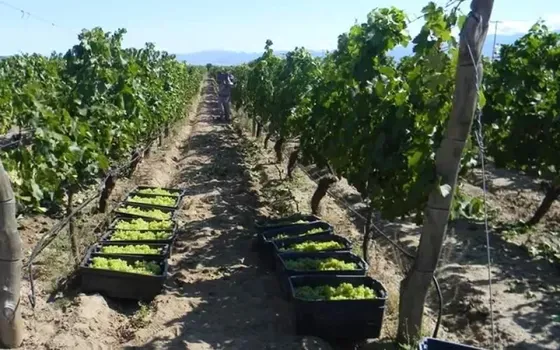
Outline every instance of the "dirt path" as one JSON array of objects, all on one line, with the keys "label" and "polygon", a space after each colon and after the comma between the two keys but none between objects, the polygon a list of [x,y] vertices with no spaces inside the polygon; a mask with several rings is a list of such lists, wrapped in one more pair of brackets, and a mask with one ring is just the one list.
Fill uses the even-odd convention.
[{"label": "dirt path", "polygon": [[289,307],[279,296],[276,277],[259,269],[256,255],[251,252],[252,235],[251,227],[257,213],[258,199],[252,184],[251,175],[242,153],[243,147],[230,126],[220,124],[214,121],[216,103],[214,97],[207,91],[185,153],[178,163],[179,172],[171,185],[187,188],[185,204],[178,218],[185,224],[170,262],[172,266],[165,293],[157,298],[149,327],[138,331],[126,348],[157,349],[272,349],[302,349],[301,342],[292,335],[291,314]]}]

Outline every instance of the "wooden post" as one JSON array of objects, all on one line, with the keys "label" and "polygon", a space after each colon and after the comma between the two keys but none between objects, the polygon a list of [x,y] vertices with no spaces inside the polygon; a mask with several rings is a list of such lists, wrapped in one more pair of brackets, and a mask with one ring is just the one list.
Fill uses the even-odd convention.
[{"label": "wooden post", "polygon": [[0,341],[2,345],[8,348],[16,348],[20,346],[23,340],[23,322],[21,314],[20,295],[22,264],[22,251],[21,240],[17,230],[16,213],[16,202],[9,178],[0,160]]},{"label": "wooden post", "polygon": [[436,154],[436,171],[442,180],[441,184],[450,186],[447,196],[437,186],[430,195],[425,213],[420,242],[417,255],[412,269],[401,283],[397,343],[402,344],[411,343],[418,340],[421,335],[421,328],[425,301],[428,289],[438,263],[446,231],[451,203],[456,184],[462,154],[472,125],[478,97],[477,84],[480,84],[482,76],[481,51],[486,38],[494,0],[473,0],[471,4],[471,11],[463,27],[459,47],[459,58],[456,75],[456,84],[451,117],[448,123],[446,132],[439,149]]}]

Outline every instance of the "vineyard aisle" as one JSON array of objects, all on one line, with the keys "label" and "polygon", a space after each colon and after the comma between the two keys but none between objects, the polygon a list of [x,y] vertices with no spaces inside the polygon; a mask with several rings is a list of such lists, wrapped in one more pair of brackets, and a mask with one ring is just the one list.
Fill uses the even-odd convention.
[{"label": "vineyard aisle", "polygon": [[301,344],[292,334],[290,308],[279,296],[275,277],[258,268],[258,259],[251,251],[252,234],[250,228],[255,218],[258,202],[257,196],[252,186],[250,171],[244,162],[243,147],[230,126],[215,121],[218,105],[212,86],[206,85],[201,106],[191,135],[178,166],[179,172],[171,185],[186,188],[186,200],[178,218],[183,224],[184,233],[177,241],[175,251],[171,258],[172,267],[167,285],[168,292],[157,299],[156,309],[150,317],[150,325],[137,331],[134,337],[127,345],[144,349],[214,349],[218,348],[239,349],[264,349],[271,345],[284,349],[301,349]]},{"label": "vineyard aisle", "polygon": [[27,331],[24,345],[26,349],[103,349],[107,348],[142,349],[263,349],[272,347],[280,349],[328,349],[318,340],[294,337],[289,304],[281,299],[275,276],[259,268],[256,254],[251,251],[252,226],[259,204],[253,173],[245,159],[244,141],[236,135],[232,127],[215,121],[217,103],[212,83],[205,81],[197,113],[175,130],[175,138],[168,141],[170,145],[144,162],[138,170],[137,184],[184,187],[188,192],[177,216],[183,232],[176,242],[170,261],[170,269],[164,292],[150,304],[140,307],[135,303],[124,304],[96,295],[79,295],[47,305],[45,295],[40,295],[34,316],[26,305],[25,319]]}]

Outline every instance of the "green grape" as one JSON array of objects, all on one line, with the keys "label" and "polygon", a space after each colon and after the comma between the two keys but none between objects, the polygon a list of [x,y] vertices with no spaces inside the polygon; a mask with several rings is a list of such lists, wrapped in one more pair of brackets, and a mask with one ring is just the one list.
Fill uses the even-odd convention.
[{"label": "green grape", "polygon": [[316,287],[305,286],[296,288],[295,293],[296,298],[297,298],[309,301],[330,300],[348,300],[371,299],[375,299],[376,297],[375,293],[372,288],[367,287],[363,285],[355,286],[349,283],[342,283],[335,287],[325,285]]},{"label": "green grape", "polygon": [[176,197],[161,196],[153,197],[149,197],[133,196],[127,200],[128,202],[133,203],[139,203],[144,204],[164,206],[169,207],[173,207],[175,206],[177,201]]},{"label": "green grape", "polygon": [[278,240],[287,238],[300,237],[304,236],[309,235],[320,233],[325,231],[325,229],[321,228],[313,228],[315,229],[311,229],[303,233],[299,233],[295,235],[289,235],[284,233],[280,233],[272,238],[274,240]]},{"label": "green grape", "polygon": [[157,262],[151,261],[136,261],[132,264],[124,260],[120,259],[107,258],[99,257],[94,257],[90,266],[97,269],[102,269],[148,275],[159,275],[163,272],[160,266]]},{"label": "green grape", "polygon": [[176,193],[172,192],[159,188],[154,188],[152,189],[142,189],[137,191],[136,193],[141,194],[158,195],[165,196],[169,196],[176,197],[179,195]]},{"label": "green grape", "polygon": [[135,241],[146,240],[144,241],[151,240],[167,240],[171,238],[173,232],[159,231],[138,231],[116,230],[110,238],[110,241]]},{"label": "green grape", "polygon": [[159,220],[171,220],[171,213],[162,211],[157,209],[145,209],[137,207],[130,206],[126,206],[126,207],[118,209],[117,212],[130,214],[133,215],[138,215],[146,217],[153,218]]},{"label": "green grape", "polygon": [[345,270],[354,270],[358,269],[358,264],[351,262],[347,262],[334,258],[328,258],[323,259],[305,258],[285,260],[286,268],[290,270],[301,271],[322,271]]},{"label": "green grape", "polygon": [[344,249],[345,247],[344,245],[338,242],[334,241],[321,242],[309,241],[305,241],[305,242],[294,244],[284,248],[279,249],[283,251],[310,252],[319,251],[340,249]]},{"label": "green grape", "polygon": [[122,220],[117,221],[115,228],[118,230],[165,230],[173,228],[173,222],[164,220],[160,221],[147,221],[143,219],[139,218],[128,221]]},{"label": "green grape", "polygon": [[111,254],[152,254],[150,255],[157,254],[161,254],[163,249],[153,248],[149,247],[151,246],[145,245],[120,245],[118,246],[103,246],[101,250],[102,253]]}]

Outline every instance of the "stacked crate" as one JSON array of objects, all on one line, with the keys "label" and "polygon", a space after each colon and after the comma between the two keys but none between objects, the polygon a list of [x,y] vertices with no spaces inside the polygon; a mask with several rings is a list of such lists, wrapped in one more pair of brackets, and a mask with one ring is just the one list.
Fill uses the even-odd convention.
[{"label": "stacked crate", "polygon": [[[352,245],[349,240],[335,233],[332,226],[315,216],[298,214],[287,218],[268,220],[257,224],[258,231],[256,239],[256,246],[265,264],[277,273],[282,293],[293,305],[297,335],[315,336],[331,341],[353,342],[371,338],[378,338],[381,331],[387,295],[387,291],[379,281],[367,276],[368,265],[363,259],[352,252]],[[369,288],[375,293],[371,298],[334,300],[327,297],[312,299],[302,296],[300,288],[337,288],[342,284],[348,284],[354,287]],[[326,262],[334,260],[343,262],[353,267],[343,270],[329,269],[294,269],[298,262]]]},{"label": "stacked crate", "polygon": [[178,230],[178,226],[175,219],[176,213],[183,199],[184,191],[175,189],[140,186],[129,193],[123,202],[114,210],[112,222],[97,243],[93,244],[88,250],[80,265],[81,284],[83,292],[96,292],[115,298],[146,300],[150,300],[160,293],[167,275],[168,262]]}]

